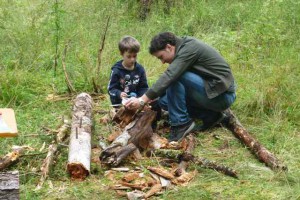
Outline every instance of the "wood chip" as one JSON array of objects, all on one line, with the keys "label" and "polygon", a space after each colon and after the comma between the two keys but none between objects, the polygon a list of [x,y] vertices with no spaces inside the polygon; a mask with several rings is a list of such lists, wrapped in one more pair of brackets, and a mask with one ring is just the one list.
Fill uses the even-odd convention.
[{"label": "wood chip", "polygon": [[139,173],[137,172],[131,172],[133,173],[129,173],[125,174],[123,178],[121,179],[126,182],[130,182],[140,177]]},{"label": "wood chip", "polygon": [[108,178],[108,179],[112,181],[116,179],[115,178],[116,171],[108,170],[109,171],[105,171],[104,176]]},{"label": "wood chip", "polygon": [[172,185],[170,180],[168,180],[162,177],[159,177],[160,181],[161,184],[163,188],[168,188]]},{"label": "wood chip", "polygon": [[157,184],[152,187],[151,188],[145,195],[145,198],[148,198],[156,194],[161,191],[162,187],[161,184]]},{"label": "wood chip", "polygon": [[147,167],[147,169],[154,173],[159,175],[165,178],[170,179],[174,179],[175,177],[174,175],[167,170],[162,168],[154,167]]},{"label": "wood chip", "polygon": [[120,167],[118,168],[111,168],[111,170],[122,172],[128,172],[130,169],[126,167]]},{"label": "wood chip", "polygon": [[117,185],[111,186],[110,185],[110,189],[117,190],[127,190],[132,188],[130,187],[125,186],[118,184]]},{"label": "wood chip", "polygon": [[144,185],[130,183],[122,181],[121,180],[120,184],[126,187],[129,187],[134,189],[143,190],[146,188]]},{"label": "wood chip", "polygon": [[172,184],[173,183],[177,185],[182,185],[184,186],[189,182],[196,176],[197,172],[197,170],[192,171],[194,172],[185,173],[175,179],[172,180]]},{"label": "wood chip", "polygon": [[145,193],[137,190],[131,192],[127,192],[127,196],[128,200],[140,200],[144,199],[144,197]]}]

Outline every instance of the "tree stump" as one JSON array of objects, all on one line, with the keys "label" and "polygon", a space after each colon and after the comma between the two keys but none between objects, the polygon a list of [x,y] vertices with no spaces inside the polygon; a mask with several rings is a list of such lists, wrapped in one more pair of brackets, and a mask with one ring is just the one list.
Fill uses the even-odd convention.
[{"label": "tree stump", "polygon": [[85,179],[85,177],[89,175],[90,171],[91,149],[91,140],[92,118],[92,99],[90,95],[86,93],[81,93],[76,97],[73,108],[73,113],[71,127],[71,131],[69,149],[69,154],[68,159],[67,170],[73,179],[77,179],[81,180]]},{"label": "tree stump", "polygon": [[19,199],[19,172],[17,171],[14,171],[10,172],[1,172],[0,175],[0,200],[14,200]]}]

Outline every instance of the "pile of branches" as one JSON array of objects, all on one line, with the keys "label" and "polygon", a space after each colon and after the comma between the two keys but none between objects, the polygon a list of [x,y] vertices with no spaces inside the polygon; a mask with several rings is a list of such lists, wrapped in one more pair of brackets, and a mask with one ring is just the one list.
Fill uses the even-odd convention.
[{"label": "pile of branches", "polygon": [[[107,141],[111,142],[109,146],[104,146],[99,158],[102,164],[105,164],[109,169],[104,174],[113,182],[110,188],[116,191],[118,195],[125,196],[130,199],[148,198],[153,195],[160,194],[164,189],[171,188],[177,185],[187,185],[195,176],[201,167],[215,170],[231,177],[238,178],[236,171],[230,168],[204,158],[192,155],[196,145],[196,138],[192,133],[180,142],[168,142],[163,133],[167,131],[168,127],[160,126],[154,132],[151,126],[155,117],[156,113],[148,108],[146,108],[142,111],[131,111],[123,107],[111,118],[114,124],[112,132],[108,137]],[[141,168],[139,164],[130,168],[126,165],[129,163],[136,163],[142,160],[146,162],[147,159],[156,161],[153,166],[153,163]],[[111,123],[108,117],[106,116],[99,120],[103,123]],[[122,174],[117,174],[123,178],[117,180],[116,177],[117,172]],[[187,170],[190,165],[194,166],[191,171]],[[99,144],[104,144],[105,140],[101,140]],[[160,124],[164,124],[162,121]]]}]

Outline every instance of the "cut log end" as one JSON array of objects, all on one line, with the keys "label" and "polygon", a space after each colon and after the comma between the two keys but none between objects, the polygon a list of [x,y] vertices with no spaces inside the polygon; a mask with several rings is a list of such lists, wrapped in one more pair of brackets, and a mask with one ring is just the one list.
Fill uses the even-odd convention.
[{"label": "cut log end", "polygon": [[68,171],[70,175],[73,180],[83,180],[89,175],[89,171],[86,169],[85,168],[81,163],[69,163],[67,166],[67,171]]}]

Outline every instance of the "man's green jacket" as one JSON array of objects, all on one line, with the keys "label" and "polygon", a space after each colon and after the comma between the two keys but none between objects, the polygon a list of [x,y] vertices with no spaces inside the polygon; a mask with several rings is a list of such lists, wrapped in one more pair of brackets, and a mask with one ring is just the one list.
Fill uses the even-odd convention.
[{"label": "man's green jacket", "polygon": [[231,85],[234,84],[234,79],[229,65],[221,55],[213,48],[199,40],[195,38],[189,36],[181,38],[177,37],[176,41],[175,56],[172,62],[166,70],[147,92],[145,93],[148,98],[153,99],[160,96],[165,93],[166,89],[184,73],[187,71],[189,71],[197,74],[203,78],[205,85],[207,96],[211,99],[219,95],[228,90]]}]

